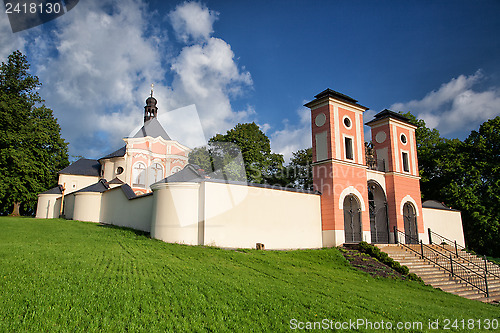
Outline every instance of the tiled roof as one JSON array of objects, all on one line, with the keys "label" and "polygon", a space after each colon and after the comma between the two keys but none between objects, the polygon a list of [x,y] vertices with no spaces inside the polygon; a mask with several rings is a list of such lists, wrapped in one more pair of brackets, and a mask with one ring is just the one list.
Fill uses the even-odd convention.
[{"label": "tiled roof", "polygon": [[375,115],[373,120],[370,121],[365,124],[368,125],[379,120],[387,118],[393,118],[409,124],[414,125],[408,118],[399,113],[386,109],[384,109],[384,110]]},{"label": "tiled roof", "polygon": [[315,100],[305,104],[304,106],[308,107],[312,105],[312,103],[313,103],[325,97],[331,97],[338,100],[357,106],[365,109],[369,109],[357,103],[358,101],[346,95],[328,88],[327,89],[316,95],[315,96]]},{"label": "tiled roof", "polygon": [[101,168],[100,164],[97,160],[81,158],[67,167],[58,172],[61,174],[80,175],[89,176],[99,176]]},{"label": "tiled roof", "polygon": [[128,184],[125,184],[121,186],[120,187],[124,194],[129,200],[136,197],[136,195],[132,189]]},{"label": "tiled roof", "polygon": [[108,184],[126,184],[123,181],[116,177],[114,179],[108,182]]},{"label": "tiled roof", "polygon": [[149,136],[153,138],[161,137],[165,139],[166,140],[171,140],[167,133],[166,132],[157,119],[158,118],[153,118],[145,122],[144,126],[132,137],[137,138],[139,138]]},{"label": "tiled roof", "polygon": [[61,185],[57,185],[57,186],[41,193],[39,194],[62,194],[62,187]]},{"label": "tiled roof", "polygon": [[197,170],[197,166],[192,164],[189,164],[180,171],[173,174],[161,180],[154,184],[164,183],[187,182],[200,182],[204,179]]},{"label": "tiled roof", "polygon": [[217,173],[212,173],[205,175],[198,171],[200,168],[196,165],[192,164],[188,164],[184,169],[154,184],[166,183],[187,182],[199,183],[200,182],[206,182],[221,183],[247,186],[264,188],[280,190],[285,191],[305,193],[315,194],[319,194],[319,192],[292,188],[287,188],[283,187],[264,184],[251,183],[242,181],[234,181],[221,178],[221,175]]},{"label": "tiled roof", "polygon": [[104,159],[108,159],[116,157],[123,157],[125,155],[126,151],[126,146],[124,146],[119,149],[101,158],[100,159],[100,160]]},{"label": "tiled roof", "polygon": [[422,203],[422,207],[425,208],[430,208],[444,210],[455,211],[459,211],[451,208],[442,203],[435,200],[427,200]]},{"label": "tiled roof", "polygon": [[73,193],[93,192],[97,193],[101,193],[107,191],[109,188],[109,186],[106,180],[105,179],[101,179],[96,183],[88,186]]}]

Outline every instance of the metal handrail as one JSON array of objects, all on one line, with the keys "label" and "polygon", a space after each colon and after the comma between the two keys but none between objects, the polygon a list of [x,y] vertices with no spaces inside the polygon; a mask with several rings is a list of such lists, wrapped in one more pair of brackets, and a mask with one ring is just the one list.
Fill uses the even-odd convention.
[{"label": "metal handrail", "polygon": [[433,242],[432,241],[431,235],[434,235],[440,238],[440,239],[454,244],[455,248],[454,252],[447,248],[441,244],[433,244],[438,246],[442,249],[450,253],[453,253],[457,257],[471,265],[482,271],[486,270],[488,274],[492,275],[500,279],[500,268],[498,265],[491,263],[493,267],[493,272],[491,266],[489,270],[487,267],[489,262],[484,255],[483,260],[485,266],[483,267],[476,263],[468,259],[464,256],[459,254],[458,249],[467,253],[466,248],[458,244],[457,244],[456,240],[454,241],[449,240],[449,239],[434,232],[428,227],[429,238],[429,242],[432,246]]},{"label": "metal handrail", "polygon": [[422,259],[426,259],[450,273],[452,277],[455,277],[463,281],[473,287],[486,294],[486,297],[489,297],[487,273],[488,273],[486,269],[484,276],[454,260],[451,254],[448,257],[428,246],[421,241],[419,242],[420,248],[420,252],[405,244],[399,241],[399,235],[401,235],[415,239],[413,236],[408,235],[394,227],[395,244],[399,244],[413,252],[419,255]]},{"label": "metal handrail", "polygon": [[[439,237],[445,244],[455,246],[456,253],[458,249],[462,250],[466,250],[467,249],[463,246],[459,244],[457,244],[456,240],[451,240],[447,238],[432,231],[430,230],[432,229],[428,228],[429,242],[432,246],[433,242],[432,239],[432,235]],[[437,244],[437,245],[442,246],[442,242],[443,243],[442,241],[441,244]]]}]

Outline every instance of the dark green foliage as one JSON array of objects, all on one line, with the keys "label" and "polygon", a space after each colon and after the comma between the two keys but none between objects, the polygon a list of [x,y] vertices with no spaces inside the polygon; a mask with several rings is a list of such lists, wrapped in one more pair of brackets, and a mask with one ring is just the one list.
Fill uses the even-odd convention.
[{"label": "dark green foliage", "polygon": [[451,140],[440,137],[439,132],[435,129],[431,130],[426,127],[424,121],[416,119],[412,114],[403,114],[411,119],[417,126],[416,135],[422,194],[424,200],[432,199],[440,201],[456,209],[461,210],[465,237],[468,248],[480,253],[500,257],[500,193],[500,117],[489,120],[481,125],[478,131],[472,131],[468,138],[463,141],[456,139]]},{"label": "dark green foliage", "polygon": [[377,247],[366,242],[361,242],[358,244],[361,251],[375,258],[379,261],[390,267],[396,271],[406,276],[411,280],[420,281],[418,282],[423,282],[421,278],[414,274],[409,272],[408,267],[400,264],[399,262],[395,261]]},{"label": "dark green foliage", "polygon": [[33,213],[37,198],[37,194],[57,184],[57,171],[68,165],[67,145],[60,135],[60,128],[50,109],[45,106],[37,91],[40,85],[38,78],[29,74],[29,65],[24,55],[20,51],[16,51],[8,57],[8,61],[0,66],[0,214],[5,214],[12,211],[13,207],[17,209],[21,208],[21,212],[29,214]]},{"label": "dark green foliage", "polygon": [[246,176],[246,181],[256,183],[264,183],[273,184],[283,169],[283,155],[272,153],[269,138],[260,129],[256,123],[246,123],[244,124],[238,124],[232,129],[223,134],[217,134],[209,140],[209,145],[205,147],[197,148],[190,153],[189,162],[200,166],[204,169],[210,171],[215,171],[219,170],[223,177],[232,180],[245,180],[241,179],[243,166]]},{"label": "dark green foliage", "polygon": [[222,179],[233,181],[247,181],[245,169],[245,165],[242,159],[240,149],[234,144],[226,142],[213,142],[206,146],[194,148],[189,155],[189,163],[197,165],[213,178]]},{"label": "dark green foliage", "polygon": [[312,148],[308,148],[306,149],[302,149],[294,152],[288,167],[289,171],[288,174],[290,178],[290,183],[292,187],[307,190],[313,190],[312,160]]}]

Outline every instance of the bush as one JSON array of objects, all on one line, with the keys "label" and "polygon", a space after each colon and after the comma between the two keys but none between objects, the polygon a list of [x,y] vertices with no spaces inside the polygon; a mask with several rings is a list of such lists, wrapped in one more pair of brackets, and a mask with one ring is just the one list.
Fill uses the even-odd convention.
[{"label": "bush", "polygon": [[405,276],[409,279],[416,281],[423,282],[423,280],[414,273],[410,273],[408,267],[400,264],[399,262],[395,261],[386,254],[388,253],[383,252],[377,247],[367,243],[368,242],[359,242],[359,247],[360,251],[370,255],[371,257],[375,258],[382,263],[386,265]]}]

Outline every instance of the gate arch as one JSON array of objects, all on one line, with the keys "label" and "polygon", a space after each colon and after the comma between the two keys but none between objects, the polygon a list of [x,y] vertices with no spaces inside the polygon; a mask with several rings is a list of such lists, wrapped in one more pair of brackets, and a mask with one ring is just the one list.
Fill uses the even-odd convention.
[{"label": "gate arch", "polygon": [[403,207],[403,214],[405,234],[406,234],[405,239],[405,244],[415,244],[419,243],[418,237],[417,224],[417,216],[415,206],[410,202],[406,202]]},{"label": "gate arch", "polygon": [[362,236],[361,213],[361,209],[359,200],[352,194],[345,197],[343,205],[344,225],[345,243],[356,243],[362,241]]},{"label": "gate arch", "polygon": [[369,213],[370,220],[371,242],[374,243],[382,243],[386,244],[389,243],[389,227],[387,209],[387,203],[385,194],[383,188],[375,181],[372,180],[368,182],[368,191]]}]

